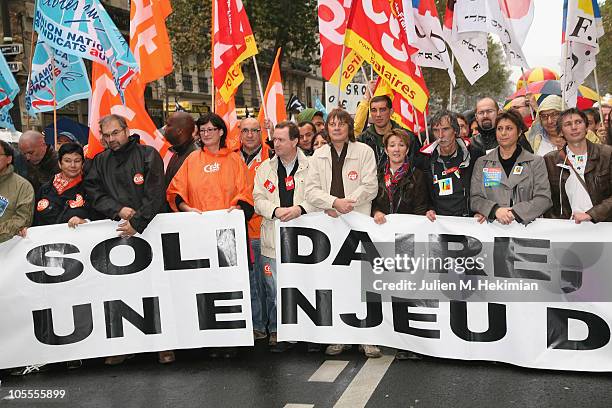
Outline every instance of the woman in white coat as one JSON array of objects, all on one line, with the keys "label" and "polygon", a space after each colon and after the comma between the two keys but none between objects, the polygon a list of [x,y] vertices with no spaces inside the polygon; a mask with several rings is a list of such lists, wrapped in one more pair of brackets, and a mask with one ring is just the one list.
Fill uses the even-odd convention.
[{"label": "woman in white coat", "polygon": [[[372,200],[376,197],[378,189],[376,161],[373,150],[367,145],[356,141],[354,133],[354,123],[352,118],[345,110],[338,108],[329,113],[325,127],[330,137],[331,143],[316,150],[310,160],[309,170],[306,187],[306,199],[309,205],[316,211],[323,211],[330,216],[334,217],[354,211],[370,216]],[[366,357],[376,358],[383,355],[377,346],[369,345],[361,345]],[[337,344],[327,346],[326,355],[337,355],[350,348],[351,345]]]}]

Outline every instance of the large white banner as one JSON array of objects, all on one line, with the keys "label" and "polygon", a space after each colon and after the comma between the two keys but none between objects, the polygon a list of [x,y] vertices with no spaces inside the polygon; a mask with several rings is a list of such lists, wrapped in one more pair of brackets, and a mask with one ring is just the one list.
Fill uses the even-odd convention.
[{"label": "large white banner", "polygon": [[164,214],[156,217],[143,234],[128,238],[118,238],[116,222],[102,221],[81,225],[74,231],[64,225],[30,228],[25,239],[17,238],[0,245],[1,272],[0,277],[0,368],[142,352],[217,346],[247,346],[253,344],[245,226],[242,211],[223,212]]},{"label": "large white banner", "polygon": [[358,105],[364,98],[367,92],[367,85],[360,83],[350,83],[346,85],[343,91],[340,95],[340,104],[337,99],[338,95],[338,86],[330,82],[325,82],[326,108],[327,112],[330,112],[339,105],[349,113],[354,114],[356,111]]},{"label": "large white banner", "polygon": [[305,341],[321,343],[377,344],[444,358],[499,361],[534,368],[593,371],[612,371],[612,347],[610,343],[610,326],[612,322],[611,257],[612,225],[608,223],[575,225],[572,221],[538,220],[526,227],[515,223],[507,227],[496,223],[480,225],[472,218],[440,217],[433,223],[421,216],[399,215],[387,216],[387,224],[376,225],[371,218],[352,213],[335,219],[321,213],[306,215],[288,223],[277,223],[278,341]]}]

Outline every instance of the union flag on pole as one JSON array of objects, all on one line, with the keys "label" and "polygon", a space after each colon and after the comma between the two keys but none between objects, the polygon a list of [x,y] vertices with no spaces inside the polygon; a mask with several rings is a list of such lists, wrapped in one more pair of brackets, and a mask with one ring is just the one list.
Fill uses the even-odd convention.
[{"label": "union flag on pole", "polygon": [[215,97],[215,108],[214,112],[222,118],[228,127],[228,134],[226,138],[226,146],[229,150],[234,151],[240,149],[240,136],[239,121],[237,115],[234,95],[231,96],[229,102],[225,102],[221,97],[217,89]]},{"label": "union flag on pole", "polygon": [[418,50],[409,46],[405,31],[400,29],[400,24],[396,16],[392,11],[389,1],[355,0],[352,5],[345,37],[345,44],[350,47],[365,60],[372,65],[375,71],[389,83],[391,87],[406,98],[419,111],[424,111],[429,98],[429,94],[420,70],[411,60],[411,55]]},{"label": "union flag on pole", "polygon": [[147,83],[157,80],[173,72],[173,62],[171,46],[166,26],[166,20],[172,11],[170,0],[132,0],[130,12],[130,48],[140,67],[138,79],[143,90]]},{"label": "union flag on pole", "polygon": [[[340,74],[340,63],[346,29],[352,0],[318,0],[318,16],[320,39],[322,76],[333,84],[338,85],[338,78]],[[348,47],[344,47],[343,61],[342,66],[342,79],[343,85],[350,83],[353,78],[363,63],[363,59]]]},{"label": "union flag on pole", "polygon": [[597,0],[565,0],[563,12],[563,27],[562,32],[563,54],[561,65],[561,82],[565,103],[570,107],[575,107],[577,103],[578,88],[596,67],[596,56],[599,52],[599,39],[604,35],[604,31],[601,14]]},{"label": "union flag on pole", "polygon": [[425,119],[424,114],[416,110],[413,105],[409,102],[400,94],[391,88],[390,85],[379,77],[377,81],[374,93],[374,96],[387,95],[392,99],[392,104],[393,112],[391,119],[398,123],[403,127],[411,131],[416,134],[419,134],[422,129],[425,129]]},{"label": "union flag on pole", "polygon": [[135,93],[132,84],[127,88],[125,94],[125,106],[122,102],[109,70],[104,65],[94,62],[92,66],[92,94],[89,106],[89,125],[90,129],[89,142],[86,154],[87,158],[92,158],[105,149],[100,139],[98,122],[100,118],[109,114],[118,114],[126,119],[131,134],[138,134],[142,143],[151,146],[157,149],[166,163],[173,154],[168,150],[170,146],[158,130],[140,101],[141,96]]},{"label": "union flag on pole", "polygon": [[268,135],[264,125],[264,110],[273,127],[278,123],[287,120],[287,116],[285,108],[285,100],[283,91],[279,60],[281,49],[279,48],[273,65],[265,93],[263,106],[261,106],[258,115],[258,120],[263,130],[262,133],[262,138],[264,141],[268,139]]},{"label": "union flag on pole", "polygon": [[258,53],[254,37],[243,4],[241,0],[213,0],[213,35],[212,70],[215,88],[219,89],[219,93],[225,102],[229,102],[230,98],[244,79],[240,63]]}]

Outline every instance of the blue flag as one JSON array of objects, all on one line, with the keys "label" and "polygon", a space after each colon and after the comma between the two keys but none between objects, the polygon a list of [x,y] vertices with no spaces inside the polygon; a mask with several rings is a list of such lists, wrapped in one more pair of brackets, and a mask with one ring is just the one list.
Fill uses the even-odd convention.
[{"label": "blue flag", "polygon": [[318,111],[322,112],[324,117],[325,122],[327,119],[328,113],[325,107],[322,103],[320,99],[317,97],[316,96],[315,101],[314,108]]},{"label": "blue flag", "polygon": [[12,119],[9,113],[9,112],[13,106],[13,103],[10,103],[10,104],[1,108],[0,109],[0,128],[3,128],[14,131],[16,130]]},{"label": "blue flag", "polygon": [[12,103],[13,100],[19,91],[18,85],[13,75],[3,54],[0,52],[0,109],[1,109]]},{"label": "blue flag", "polygon": [[18,85],[13,75],[3,54],[0,52],[0,127],[4,127],[11,130],[15,130],[12,120],[9,114],[9,112],[13,105],[12,102],[19,91]]},{"label": "blue flag", "polygon": [[106,11],[98,0],[59,1],[55,0],[38,0],[34,21],[34,29],[39,33],[39,38],[55,49],[73,55],[106,65],[112,73],[115,84],[123,101],[123,92],[138,70],[138,64],[130,50],[128,44]]},{"label": "blue flag", "polygon": [[[43,40],[39,40],[36,45],[33,58],[31,70],[26,90],[25,103],[28,113],[32,115],[53,110],[54,99],[57,109],[73,101],[88,98],[91,94],[91,88],[82,58],[67,53],[53,48]],[[53,76],[55,76],[55,93],[53,82]],[[51,55],[55,55],[54,60]]]}]

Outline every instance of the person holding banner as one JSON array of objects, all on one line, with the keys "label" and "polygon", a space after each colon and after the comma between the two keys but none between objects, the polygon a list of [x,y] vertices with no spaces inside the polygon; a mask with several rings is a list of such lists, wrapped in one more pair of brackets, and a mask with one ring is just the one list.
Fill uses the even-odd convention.
[{"label": "person holding banner", "polygon": [[36,203],[34,221],[35,226],[59,224],[67,223],[69,227],[74,228],[80,224],[84,224],[86,219],[92,219],[90,212],[90,205],[83,184],[83,176],[84,154],[83,149],[78,143],[65,143],[60,148],[58,152],[60,172],[55,175],[52,180],[42,186],[36,194]]},{"label": "person holding banner", "polygon": [[[316,150],[310,160],[310,164],[306,187],[306,201],[313,207],[314,211],[323,211],[328,215],[335,218],[341,215],[355,211],[371,217],[371,203],[378,193],[377,169],[374,151],[366,145],[356,141],[354,133],[354,122],[349,113],[339,107],[329,113],[326,124],[326,129],[330,137],[331,143]],[[327,347],[326,355],[337,355],[350,348],[350,345],[332,344]],[[376,358],[383,355],[377,346],[369,345],[363,345],[363,350],[366,356]]]},{"label": "person holding banner", "polygon": [[474,167],[471,183],[471,208],[479,222],[496,220],[502,224],[506,225],[516,221],[525,225],[544,214],[552,205],[550,187],[544,159],[527,151],[519,145],[519,139],[522,134],[521,129],[523,125],[522,119],[516,111],[512,110],[497,115],[495,126],[499,146],[477,160]]},{"label": "person holding banner", "polygon": [[[248,177],[246,164],[237,152],[231,151],[226,147],[226,140],[228,133],[227,125],[221,117],[214,113],[206,113],[197,120],[196,124],[201,138],[202,148],[192,153],[185,161],[171,182],[166,193],[167,201],[174,212],[202,212],[225,209],[229,211],[240,208],[244,213],[246,224],[254,214],[253,200],[252,196],[253,186]],[[214,358],[222,354],[226,358],[234,358],[238,353],[235,348],[228,348],[218,349],[214,348],[209,350],[209,355]]]},{"label": "person holding banner", "polygon": [[16,235],[25,236],[26,230],[32,223],[33,215],[34,190],[28,181],[14,172],[14,168],[12,163],[14,158],[14,151],[10,144],[0,139],[0,243],[10,240]]},{"label": "person holding banner", "polygon": [[[286,222],[305,214],[309,208],[305,198],[305,188],[309,165],[308,159],[302,150],[298,146],[300,139],[300,131],[294,123],[289,121],[282,121],[275,126],[273,137],[273,143],[275,154],[273,158],[264,161],[257,170],[255,177],[253,194],[256,213],[260,215],[263,219],[261,223],[261,260],[264,272],[265,301],[269,318],[268,329],[270,333],[269,344],[272,352],[284,352],[290,347],[290,343],[282,342],[277,342],[277,324],[276,320],[277,312],[276,299],[277,287],[276,283],[275,220]],[[318,345],[308,344],[309,351],[318,351]]]},{"label": "person holding banner", "polygon": [[558,132],[565,138],[567,144],[560,150],[551,152],[544,156],[551,188],[553,206],[545,215],[549,218],[572,219],[578,224],[585,221],[600,222],[604,221],[608,222],[612,221],[612,146],[596,144],[587,139],[587,114],[575,108],[570,108],[561,113],[557,123]]},{"label": "person holding banner", "polygon": [[435,114],[430,121],[435,140],[432,144],[424,146],[419,153],[419,163],[425,175],[425,181],[428,188],[429,202],[426,216],[432,222],[436,220],[436,215],[468,217],[471,213],[469,201],[471,177],[476,159],[482,156],[484,152],[461,137],[461,130],[457,116],[453,112],[442,111]]},{"label": "person holding banner", "polygon": [[388,159],[383,169],[379,169],[378,176],[378,194],[372,204],[372,211],[374,220],[378,225],[386,222],[385,214],[408,214],[425,215],[428,207],[428,193],[424,174],[408,160],[408,154],[410,139],[408,132],[402,129],[393,129],[383,137],[383,142]]},{"label": "person holding banner", "polygon": [[[125,118],[116,114],[110,114],[99,119],[100,134],[104,143],[109,148],[96,155],[84,180],[84,188],[93,209],[108,219],[120,221],[117,230],[122,238],[126,238],[143,232],[156,215],[163,212],[165,207],[164,184],[164,166],[161,156],[155,148],[141,144],[139,135],[131,135]],[[125,355],[109,356],[105,360],[106,365],[120,365],[131,356]],[[175,358],[173,351],[159,352],[159,362],[163,364],[173,362]]]},{"label": "person holding banner", "polygon": [[[248,235],[252,258],[249,263],[249,272],[251,296],[251,305],[253,328],[253,335],[255,340],[266,338],[266,323],[267,313],[261,311],[266,309],[265,288],[265,281],[261,251],[261,232],[262,217],[254,213],[248,223]],[[262,142],[262,133],[260,125],[256,118],[247,117],[242,119],[239,125],[240,131],[240,155],[247,167],[248,182],[253,184],[257,170],[269,156],[269,147]]]}]

